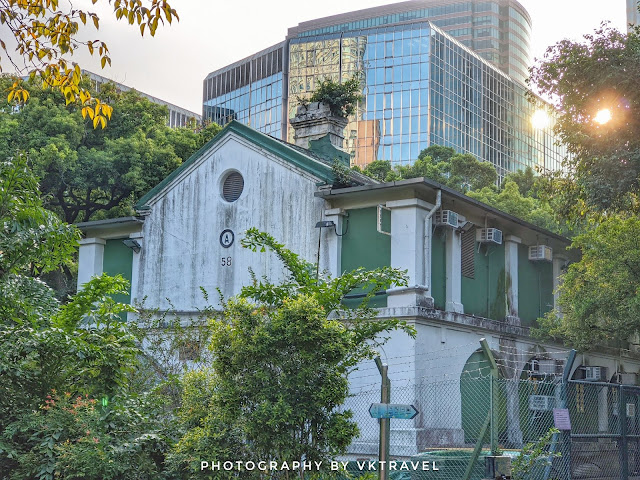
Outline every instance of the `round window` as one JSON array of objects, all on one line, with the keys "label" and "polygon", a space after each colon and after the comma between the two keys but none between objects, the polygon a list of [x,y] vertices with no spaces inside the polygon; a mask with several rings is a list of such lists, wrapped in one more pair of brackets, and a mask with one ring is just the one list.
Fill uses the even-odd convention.
[{"label": "round window", "polygon": [[242,175],[238,172],[233,171],[229,173],[225,178],[222,185],[222,195],[224,199],[228,202],[235,202],[239,198],[243,191],[244,185],[244,181]]}]

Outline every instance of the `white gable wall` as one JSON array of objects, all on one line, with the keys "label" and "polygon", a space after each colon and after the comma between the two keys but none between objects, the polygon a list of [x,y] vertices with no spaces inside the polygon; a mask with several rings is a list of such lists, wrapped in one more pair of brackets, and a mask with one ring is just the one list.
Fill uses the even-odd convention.
[{"label": "white gable wall", "polygon": [[[316,262],[319,230],[315,228],[316,221],[321,220],[325,207],[325,201],[314,196],[318,179],[235,135],[230,134],[172,182],[152,200],[151,212],[144,222],[145,248],[141,250],[138,282],[134,298],[140,299],[146,296],[145,306],[151,308],[170,309],[168,298],[175,309],[182,312],[192,312],[205,304],[199,287],[203,287],[210,293],[210,303],[218,305],[217,287],[228,298],[238,293],[243,285],[250,284],[249,267],[259,277],[266,275],[271,282],[283,279],[282,263],[271,253],[254,253],[240,246],[240,240],[247,229],[253,227],[271,234],[288,248],[312,262]],[[231,169],[240,172],[244,179],[244,189],[238,201],[227,203],[222,196],[222,180]],[[220,243],[220,233],[229,228],[235,233],[235,241],[231,247],[224,249]],[[326,267],[328,232],[322,232],[321,270]]]}]

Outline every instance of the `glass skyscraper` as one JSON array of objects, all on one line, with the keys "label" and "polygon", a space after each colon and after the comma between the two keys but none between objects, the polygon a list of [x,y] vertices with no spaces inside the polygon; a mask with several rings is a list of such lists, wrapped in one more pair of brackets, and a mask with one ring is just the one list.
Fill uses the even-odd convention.
[{"label": "glass skyscraper", "polygon": [[429,0],[406,2],[305,22],[291,29],[285,41],[253,56],[210,74],[204,81],[204,116],[222,124],[234,118],[268,134],[292,141],[293,133],[287,122],[295,113],[300,98],[306,98],[324,78],[344,81],[356,75],[362,80],[364,100],[345,128],[345,150],[351,154],[353,164],[364,165],[374,160],[389,160],[395,164],[405,164],[414,161],[421,150],[433,144],[449,146],[495,165],[500,175],[528,166],[557,169],[564,152],[557,146],[549,131],[534,131],[530,121],[534,109],[525,96],[524,80],[529,59],[530,20],[525,10],[514,0],[447,2]]}]

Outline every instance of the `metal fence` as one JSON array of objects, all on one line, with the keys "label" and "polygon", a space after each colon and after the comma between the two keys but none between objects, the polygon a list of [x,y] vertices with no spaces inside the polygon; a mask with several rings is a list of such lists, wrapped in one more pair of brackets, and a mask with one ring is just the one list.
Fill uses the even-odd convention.
[{"label": "metal fence", "polygon": [[571,434],[564,438],[570,445],[571,478],[576,480],[599,479],[619,479],[623,480],[640,478],[640,421],[638,417],[638,410],[640,399],[640,387],[583,381],[569,381],[567,387],[567,400],[572,426]]},{"label": "metal fence", "polygon": [[[463,374],[460,378],[391,387],[391,404],[413,404],[420,413],[412,420],[392,419],[390,433],[390,460],[397,462],[389,471],[391,480],[477,480],[485,478],[485,457],[497,448],[502,454],[516,459],[526,444],[536,441],[554,427],[553,408],[567,407],[571,423],[571,430],[554,435],[543,458],[525,478],[535,480],[640,479],[640,387],[581,381],[562,382],[560,375],[540,378],[512,379],[499,378],[477,371]],[[380,402],[380,387],[356,392],[346,406],[352,410],[360,428],[360,435],[351,446],[349,457],[357,474],[356,461],[376,459],[379,445],[379,421],[369,415],[370,404]]]}]

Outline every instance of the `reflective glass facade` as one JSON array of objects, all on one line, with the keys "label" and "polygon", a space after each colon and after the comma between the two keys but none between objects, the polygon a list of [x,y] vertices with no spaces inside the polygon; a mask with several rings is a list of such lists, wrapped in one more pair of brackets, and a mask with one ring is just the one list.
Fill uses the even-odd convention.
[{"label": "reflective glass facade", "polygon": [[204,84],[204,116],[222,124],[234,118],[263,132],[293,142],[293,132],[287,121],[295,115],[299,97],[307,99],[324,78],[344,81],[358,74],[363,86],[363,101],[345,129],[345,150],[351,154],[353,164],[363,166],[375,160],[388,160],[395,164],[408,164],[415,160],[421,150],[433,144],[445,145],[494,164],[500,175],[528,166],[557,169],[564,154],[548,132],[535,131],[530,122],[534,109],[526,98],[523,84],[495,66],[499,63],[526,73],[530,24],[526,11],[514,0],[451,2],[443,5],[436,0],[415,0],[302,23],[290,30],[286,41],[209,75]]},{"label": "reflective glass facade", "polygon": [[524,83],[528,75],[530,56],[531,19],[525,9],[515,0],[467,1],[443,0],[414,0],[384,7],[377,7],[328,18],[304,22],[289,30],[289,38],[300,38],[347,32],[427,19],[444,31],[457,39],[516,80]]},{"label": "reflective glass facade", "polygon": [[280,44],[209,75],[205,80],[203,86],[203,118],[224,125],[234,119],[251,126],[257,130],[278,138],[282,138],[283,88],[283,68],[284,44]]},{"label": "reflective glass facade", "polygon": [[[291,40],[289,78],[289,118],[294,116],[298,104],[297,97],[307,97],[315,88],[317,82],[327,78],[347,80],[357,73],[362,78],[364,99],[345,130],[345,148],[352,156],[354,165],[364,166],[374,160],[388,160],[395,164],[407,164],[415,160],[421,150],[432,144],[449,146],[495,165],[501,178],[510,171],[530,167],[557,168],[564,152],[558,149],[551,138],[542,138],[543,132],[535,132],[530,122],[534,109],[525,96],[525,88],[433,25],[428,22],[418,22],[390,27],[380,27],[339,34],[334,33]],[[288,140],[293,142],[293,129],[288,129]]]}]

